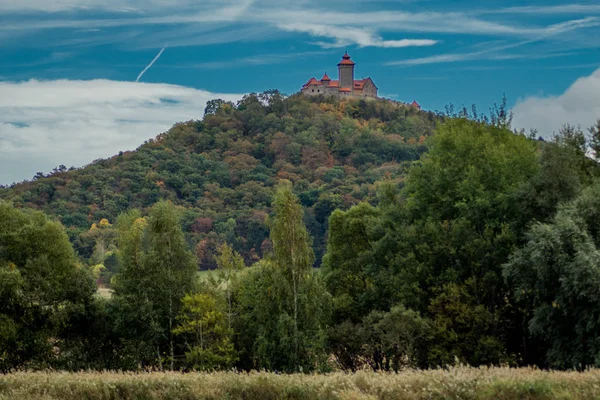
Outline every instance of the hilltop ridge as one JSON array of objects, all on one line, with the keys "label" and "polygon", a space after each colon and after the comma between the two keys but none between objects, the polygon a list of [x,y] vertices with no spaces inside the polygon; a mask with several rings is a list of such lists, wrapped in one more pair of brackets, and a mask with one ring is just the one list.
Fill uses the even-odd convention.
[{"label": "hilltop ridge", "polygon": [[201,268],[214,268],[213,251],[220,242],[230,242],[249,263],[261,257],[269,243],[266,222],[274,186],[279,179],[291,179],[306,211],[306,222],[313,236],[318,259],[323,254],[327,217],[336,208],[346,209],[364,200],[374,202],[377,180],[386,179],[401,182],[408,166],[426,150],[425,140],[433,133],[437,115],[388,100],[337,99],[332,97],[296,95],[286,98],[276,90],[263,93],[247,95],[236,104],[219,100],[208,101],[204,119],[177,123],[168,131],[146,142],[134,151],[121,152],[112,158],[99,160],[76,170],[57,169],[49,175],[38,174],[34,179],[0,190],[0,198],[13,202],[16,206],[39,209],[59,219],[66,228],[79,255],[85,260],[92,257],[98,238],[89,228],[105,219],[112,223],[120,213],[130,208],[146,209],[161,199],[167,199],[184,208],[184,228],[189,243],[199,256]]}]

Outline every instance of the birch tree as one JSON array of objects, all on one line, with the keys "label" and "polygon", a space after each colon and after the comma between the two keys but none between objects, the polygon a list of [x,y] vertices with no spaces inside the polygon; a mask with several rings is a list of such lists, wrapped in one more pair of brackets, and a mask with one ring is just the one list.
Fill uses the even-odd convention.
[{"label": "birch tree", "polygon": [[235,315],[235,308],[233,300],[233,288],[238,274],[245,266],[243,258],[228,244],[223,244],[218,249],[218,255],[216,259],[218,267],[217,284],[223,289],[227,304],[227,313],[226,317],[228,330],[232,328],[232,321]]},{"label": "birch tree", "polygon": [[294,338],[297,346],[298,322],[298,315],[300,286],[312,275],[312,267],[315,260],[314,252],[312,248],[312,240],[303,221],[303,211],[292,191],[291,183],[285,181],[278,187],[273,203],[275,214],[271,227],[271,240],[273,244],[273,259],[290,284],[293,298],[293,310]]}]

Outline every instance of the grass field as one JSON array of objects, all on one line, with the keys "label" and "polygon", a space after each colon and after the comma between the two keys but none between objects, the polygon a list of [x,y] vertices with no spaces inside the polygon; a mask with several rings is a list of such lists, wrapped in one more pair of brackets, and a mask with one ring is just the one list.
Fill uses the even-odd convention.
[{"label": "grass field", "polygon": [[216,399],[272,400],[281,399],[343,399],[347,400],[370,399],[474,399],[526,400],[543,399],[600,399],[600,370],[591,370],[584,373],[568,372],[545,372],[529,369],[487,368],[453,368],[448,370],[420,371],[410,371],[397,374],[381,374],[366,372],[351,374],[338,373],[323,375],[281,375],[257,372],[248,374],[224,373],[197,374],[165,373],[144,373],[84,372],[75,374],[54,372],[21,372],[0,376],[0,399],[42,400],[116,400],[167,399],[171,400]]}]

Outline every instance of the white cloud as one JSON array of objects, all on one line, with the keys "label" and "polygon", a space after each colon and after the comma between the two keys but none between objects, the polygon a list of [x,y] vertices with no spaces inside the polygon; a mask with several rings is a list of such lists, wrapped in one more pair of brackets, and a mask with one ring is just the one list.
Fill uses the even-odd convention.
[{"label": "white cloud", "polygon": [[600,68],[589,76],[578,79],[562,94],[557,96],[533,96],[518,100],[513,109],[514,115],[513,127],[519,128],[537,128],[542,136],[549,137],[564,124],[581,125],[582,129],[591,126],[600,116]]},{"label": "white cloud", "polygon": [[311,36],[332,38],[335,42],[329,43],[319,42],[318,44],[325,48],[337,48],[347,46],[352,44],[356,44],[362,47],[372,47],[395,48],[418,46],[431,46],[437,43],[435,40],[421,39],[384,40],[374,32],[368,29],[351,27],[345,27],[305,23],[291,23],[287,24],[280,24],[278,28],[288,31],[309,33]]},{"label": "white cloud", "polygon": [[214,94],[206,91],[174,85],[125,82],[105,80],[79,81],[64,80],[50,81],[31,81],[14,83],[0,81],[0,171],[0,183],[5,184],[30,178],[38,171],[48,171],[59,164],[81,166],[99,158],[109,157],[120,151],[135,149],[146,140],[170,128],[175,122],[201,118],[207,101],[216,97],[234,101],[242,97],[237,94]]}]

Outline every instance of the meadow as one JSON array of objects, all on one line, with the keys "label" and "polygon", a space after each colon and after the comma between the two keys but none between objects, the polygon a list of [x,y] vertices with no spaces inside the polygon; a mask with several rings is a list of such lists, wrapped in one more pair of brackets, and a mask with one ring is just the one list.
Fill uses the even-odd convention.
[{"label": "meadow", "polygon": [[352,374],[337,373],[318,375],[297,374],[283,375],[263,372],[241,373],[226,372],[208,373],[158,373],[83,372],[77,373],[45,372],[18,372],[0,376],[0,400],[62,400],[167,399],[171,400],[216,399],[272,400],[279,399],[408,399],[412,400],[439,399],[595,399],[600,398],[600,370],[589,370],[585,372],[552,372],[529,369],[455,367],[456,368],[421,371],[406,371],[398,374],[388,373],[359,372]]}]

